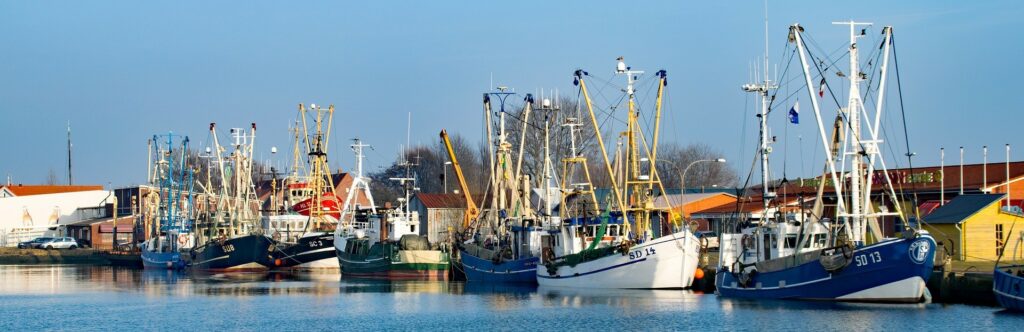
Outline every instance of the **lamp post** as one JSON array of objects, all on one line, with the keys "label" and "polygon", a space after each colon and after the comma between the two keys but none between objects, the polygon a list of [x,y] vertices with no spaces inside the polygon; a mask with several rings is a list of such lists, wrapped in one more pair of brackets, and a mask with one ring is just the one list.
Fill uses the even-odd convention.
[{"label": "lamp post", "polygon": [[694,161],[687,165],[687,166],[683,171],[681,175],[681,185],[684,195],[686,192],[686,185],[685,178],[686,174],[690,168],[696,164],[703,162],[725,163],[727,159],[721,158],[715,159],[706,159],[698,160]]},{"label": "lamp post", "polygon": [[446,194],[448,193],[447,188],[447,173],[448,165],[450,165],[453,163],[450,161],[446,161],[443,166],[443,172],[444,192]]}]

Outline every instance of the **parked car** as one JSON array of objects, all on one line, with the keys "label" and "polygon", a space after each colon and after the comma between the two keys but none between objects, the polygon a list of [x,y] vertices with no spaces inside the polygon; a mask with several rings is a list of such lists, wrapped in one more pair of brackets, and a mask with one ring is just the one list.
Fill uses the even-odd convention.
[{"label": "parked car", "polygon": [[56,237],[58,238],[53,238],[46,242],[39,244],[39,248],[50,249],[78,249],[79,245],[76,240],[70,237]]},{"label": "parked car", "polygon": [[40,243],[48,242],[54,238],[51,237],[40,237],[27,241],[18,243],[18,248],[22,249],[26,249],[39,248]]},{"label": "parked car", "polygon": [[716,232],[710,231],[699,231],[694,234],[708,250],[712,249],[716,250],[719,249],[719,238]]}]

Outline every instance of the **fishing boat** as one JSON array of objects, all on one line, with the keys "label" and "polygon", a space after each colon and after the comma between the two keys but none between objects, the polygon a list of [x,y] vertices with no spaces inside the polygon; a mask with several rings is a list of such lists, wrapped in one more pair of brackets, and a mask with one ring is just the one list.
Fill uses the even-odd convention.
[{"label": "fishing boat", "polygon": [[[306,144],[305,148],[306,162],[310,167],[308,175],[300,178],[297,171],[300,167],[299,137],[296,130],[293,173],[288,187],[289,191],[287,196],[290,206],[287,213],[268,216],[265,222],[272,237],[278,243],[272,255],[274,269],[300,270],[326,272],[336,272],[340,267],[336,258],[333,233],[337,227],[341,214],[339,199],[336,195],[334,179],[330,170],[326,153],[329,149],[330,136],[334,110],[333,104],[326,108],[311,104],[309,110],[303,105],[299,105],[299,115],[302,120],[303,140]],[[359,161],[358,178],[355,182],[363,181],[361,173],[361,150],[356,154]],[[312,112],[313,130],[309,128],[307,120]]]},{"label": "fishing boat", "polygon": [[[865,22],[837,22],[850,28],[849,58],[850,72],[837,76],[849,78],[849,99],[830,128],[823,125],[818,98],[823,98],[828,85],[823,77],[817,94],[814,88],[809,62],[819,69],[820,59],[810,60],[804,42],[804,28],[798,25],[790,26],[789,41],[795,44],[803,70],[803,82],[810,97],[826,161],[825,170],[819,182],[813,207],[806,211],[802,200],[799,207],[786,207],[770,189],[768,156],[771,151],[767,122],[774,96],[769,98],[770,90],[777,89],[765,70],[763,82],[744,85],[744,90],[761,94],[761,110],[758,115],[761,129],[759,153],[762,173],[760,200],[762,212],[759,220],[737,220],[723,227],[720,260],[715,282],[718,295],[725,297],[761,299],[791,299],[872,302],[920,302],[929,299],[926,283],[932,272],[936,243],[928,232],[907,223],[908,218],[901,207],[904,197],[897,194],[885,165],[881,147],[880,124],[892,37],[892,27],[882,29],[880,54],[883,58],[881,63],[876,108],[871,115],[864,105],[861,87],[867,76],[860,67],[857,40],[866,35]],[[895,237],[887,237],[879,225],[882,218],[891,218],[903,223],[904,230]],[[825,210],[824,191],[829,186],[837,198],[830,210]],[[872,186],[878,184],[884,194],[871,196]],[[894,212],[883,201],[873,200],[878,197],[894,203]],[[878,169],[883,176],[873,176]],[[836,131],[826,137],[828,129]]]},{"label": "fishing boat", "polygon": [[563,176],[563,191],[587,202],[573,215],[568,215],[569,209],[565,198],[562,204],[563,221],[559,228],[542,237],[542,266],[537,268],[538,283],[543,287],[671,289],[687,288],[693,283],[700,254],[700,243],[687,224],[667,206],[656,208],[653,198],[654,191],[665,192],[656,167],[648,167],[656,163],[662,100],[667,76],[664,70],[657,71],[657,98],[655,105],[653,132],[646,138],[640,131],[639,110],[636,106],[634,83],[644,72],[629,68],[620,56],[615,73],[625,77],[627,82],[624,99],[627,103],[627,127],[622,136],[626,139],[624,151],[616,151],[616,166],[610,161],[586,84],[589,73],[578,69],[574,75],[574,83],[578,86],[589,115],[611,185],[611,195],[604,212],[600,212],[585,158],[573,147],[571,156],[563,160],[564,173],[584,174],[586,182],[570,185],[569,176]]},{"label": "fishing boat", "polygon": [[248,132],[242,128],[230,129],[234,140],[230,150],[220,145],[215,124],[211,123],[209,128],[213,146],[208,148],[204,157],[209,161],[207,169],[206,180],[202,187],[205,192],[205,199],[196,228],[196,233],[201,244],[190,251],[190,268],[194,270],[214,272],[247,271],[264,271],[273,265],[271,254],[275,249],[277,243],[266,234],[260,223],[260,204],[255,194],[252,176],[253,150],[256,134],[256,127],[254,123]]},{"label": "fishing boat", "polygon": [[[477,208],[471,196],[459,162],[446,131],[440,134],[451,161],[467,204],[467,210],[463,224],[465,240],[459,242],[459,262],[469,282],[525,283],[535,285],[540,253],[539,236],[546,231],[541,219],[531,206],[530,178],[522,172],[523,151],[528,126],[522,126],[517,157],[513,157],[512,147],[506,131],[504,100],[514,93],[503,90],[484,94],[484,109],[488,124],[488,148],[491,155],[489,203],[478,221]],[[497,128],[497,139],[492,139],[491,120],[491,95],[497,96],[501,103]],[[529,120],[534,102],[532,95],[527,93],[522,112],[524,122]]]},{"label": "fishing boat", "polygon": [[417,211],[412,211],[409,206],[409,201],[415,188],[415,179],[408,170],[410,164],[406,162],[407,172],[406,177],[391,179],[399,182],[404,190],[404,197],[398,199],[398,207],[381,211],[366,209],[351,211],[354,215],[351,220],[343,219],[334,235],[334,244],[342,275],[359,278],[374,278],[394,280],[412,279],[423,280],[448,280],[450,264],[449,251],[442,245],[429,243],[426,236],[419,235],[422,225]]},{"label": "fishing boat", "polygon": [[[1024,264],[1018,264],[1022,258],[1018,256],[1020,244],[1024,243],[1024,232],[1020,232],[1017,240],[1014,244],[1013,255],[1010,262],[1016,262],[1016,264],[1011,264],[1001,265],[1005,250],[1001,251],[993,272],[993,292],[997,301],[1000,305],[1008,310],[1018,312],[1024,312]],[[1014,233],[1012,232],[1015,224],[1010,227],[1010,234]]]},{"label": "fishing boat", "polygon": [[175,135],[168,133],[165,140],[155,134],[150,142],[150,157],[156,160],[150,159],[151,170],[147,179],[156,190],[145,195],[143,199],[148,200],[150,209],[147,213],[153,220],[151,229],[145,230],[153,235],[149,240],[143,243],[140,249],[143,266],[149,269],[181,269],[187,266],[182,254],[188,252],[194,246],[195,240],[192,232],[193,224],[191,217],[193,182],[193,171],[189,166],[187,153],[189,140],[187,136],[181,139],[181,143],[176,152],[173,142]]}]

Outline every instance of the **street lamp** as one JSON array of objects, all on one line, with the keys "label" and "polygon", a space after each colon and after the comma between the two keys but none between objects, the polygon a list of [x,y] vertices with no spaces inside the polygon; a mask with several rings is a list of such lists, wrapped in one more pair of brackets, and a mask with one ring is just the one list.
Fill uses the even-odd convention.
[{"label": "street lamp", "polygon": [[690,168],[696,164],[703,162],[725,163],[727,159],[721,158],[715,159],[707,159],[697,160],[690,163],[684,170],[681,175],[681,186],[685,195],[686,189],[686,185],[685,178],[686,174]]},{"label": "street lamp", "polygon": [[447,188],[447,173],[448,165],[450,165],[453,163],[450,161],[446,161],[444,164],[443,168],[443,172],[444,192],[446,194],[448,193]]}]

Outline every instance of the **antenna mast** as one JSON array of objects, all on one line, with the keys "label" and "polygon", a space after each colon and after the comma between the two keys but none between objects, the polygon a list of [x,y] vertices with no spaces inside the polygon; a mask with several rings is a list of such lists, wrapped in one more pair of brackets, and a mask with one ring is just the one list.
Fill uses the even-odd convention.
[{"label": "antenna mast", "polygon": [[760,83],[749,83],[742,86],[743,90],[747,92],[757,93],[760,97],[761,110],[757,115],[759,126],[759,151],[761,168],[762,196],[762,222],[766,221],[766,214],[769,208],[771,201],[776,197],[775,193],[771,191],[769,186],[771,178],[770,169],[769,156],[772,151],[768,135],[767,116],[769,112],[769,91],[779,88],[776,84],[769,79],[768,64],[768,29],[767,0],[765,2],[765,40],[763,78]]},{"label": "antenna mast", "polygon": [[68,181],[68,185],[73,185],[72,166],[72,150],[71,133],[70,120],[67,123],[67,165],[68,169],[67,171]]}]

